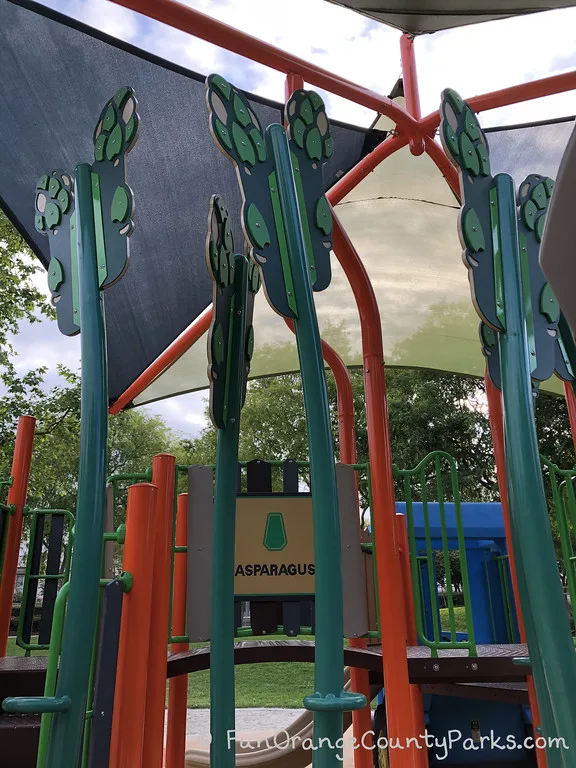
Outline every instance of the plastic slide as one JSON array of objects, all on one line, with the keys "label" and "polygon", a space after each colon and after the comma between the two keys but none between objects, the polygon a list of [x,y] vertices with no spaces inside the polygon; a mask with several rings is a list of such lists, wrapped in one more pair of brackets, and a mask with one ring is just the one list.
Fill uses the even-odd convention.
[{"label": "plastic slide", "polygon": [[[244,747],[237,740],[236,749],[236,768],[248,768],[248,766],[258,766],[258,768],[306,768],[311,765],[311,750],[302,748],[302,744],[313,738],[313,712],[306,711],[284,730],[276,734],[262,735],[259,743],[257,734],[246,734],[246,739],[251,738],[251,745]],[[195,748],[187,750],[185,768],[205,768],[210,765],[210,755],[208,749]],[[345,712],[343,719],[343,729],[344,733],[350,726],[352,721],[350,712]],[[349,690],[349,671],[346,667],[345,674],[345,690]]]}]

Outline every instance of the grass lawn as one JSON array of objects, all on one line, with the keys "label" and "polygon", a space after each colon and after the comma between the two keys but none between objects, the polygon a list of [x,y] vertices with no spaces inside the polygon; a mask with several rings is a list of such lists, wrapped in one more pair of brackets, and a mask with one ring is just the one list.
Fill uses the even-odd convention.
[{"label": "grass lawn", "polygon": [[[294,663],[269,663],[240,665],[235,668],[236,694],[236,708],[253,707],[302,708],[302,697],[313,692],[314,664]],[[210,703],[209,690],[209,670],[189,674],[188,705],[191,708],[208,708]]]},{"label": "grass lawn", "polygon": [[[455,624],[455,628],[457,632],[467,632],[465,610],[465,606],[457,606],[454,608]],[[444,631],[450,631],[448,612],[448,608],[440,608],[441,626]]]}]

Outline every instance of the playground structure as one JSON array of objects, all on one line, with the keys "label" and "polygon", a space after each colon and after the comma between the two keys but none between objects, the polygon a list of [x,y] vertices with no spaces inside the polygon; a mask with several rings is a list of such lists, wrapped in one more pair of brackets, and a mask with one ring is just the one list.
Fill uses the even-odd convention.
[{"label": "playground structure", "polygon": [[[536,732],[576,748],[573,718],[576,675],[573,646],[551,536],[533,418],[533,384],[556,373],[564,380],[569,409],[574,416],[574,342],[537,262],[551,182],[533,174],[521,186],[518,206],[510,176],[492,176],[486,139],[470,106],[451,90],[443,94],[440,134],[447,154],[461,173],[461,231],[487,363],[486,383],[502,504],[502,521],[467,544],[454,461],[437,451],[412,470],[393,469],[388,438],[380,321],[367,274],[330,205],[395,149],[408,145],[415,156],[426,150],[458,192],[454,169],[430,134],[440,116],[420,119],[411,37],[402,38],[406,109],[286,56],[281,62],[270,46],[254,45],[253,55],[288,71],[287,129],[276,123],[264,131],[248,100],[221,76],[207,78],[207,95],[213,139],[236,165],[243,198],[243,230],[251,249],[251,261],[235,250],[226,202],[216,196],[210,206],[207,264],[213,283],[213,309],[187,334],[187,344],[211,323],[208,347],[212,418],[219,432],[216,469],[177,467],[173,457],[159,455],[141,475],[109,479],[108,509],[114,511],[118,483],[142,481],[128,489],[127,526],[105,532],[106,353],[100,291],[121,279],[127,266],[127,238],[132,228],[132,196],[126,184],[126,156],[138,139],[139,121],[134,92],[123,86],[106,105],[95,129],[95,163],[41,176],[36,188],[36,228],[50,239],[49,280],[62,333],[82,333],[83,419],[77,512],[24,509],[34,420],[23,416],[17,436],[11,486],[2,514],[1,643],[6,641],[23,514],[33,523],[17,642],[27,651],[49,648],[47,667],[35,657],[0,666],[5,715],[29,735],[43,716],[36,756],[24,757],[23,738],[14,727],[15,758],[51,768],[67,765],[156,766],[162,765],[166,676],[170,683],[165,765],[181,767],[185,758],[186,673],[211,666],[211,765],[223,766],[310,759],[305,755],[237,756],[227,745],[227,731],[234,730],[234,664],[256,661],[315,661],[315,691],[303,701],[314,717],[314,739],[325,744],[312,755],[316,768],[338,765],[342,723],[352,720],[355,736],[371,730],[368,702],[384,684],[387,736],[405,741],[436,721],[422,696],[457,697],[470,708],[497,696],[510,707],[530,703]],[[310,496],[300,493],[298,464],[283,465],[284,494],[297,497],[298,511],[278,512],[269,463],[249,463],[245,488],[263,498],[243,513],[238,496],[238,437],[241,411],[253,348],[252,309],[261,279],[268,302],[296,332],[304,390],[310,451]],[[345,365],[327,344],[321,345],[312,292],[329,288],[331,247],[344,264],[361,307],[370,465],[357,465],[350,386]],[[370,104],[397,120],[398,134],[384,141],[325,196],[321,166],[335,151],[320,96],[303,88],[302,78]],[[276,576],[260,569],[258,586],[239,582],[257,576],[239,573],[234,524],[238,514],[264,515],[268,553],[284,551],[291,514],[313,521],[314,585],[266,590],[265,580]],[[546,459],[570,595],[574,594],[573,551],[570,534],[576,511],[571,469],[562,471]],[[198,13],[164,0],[149,13],[180,26],[198,21],[194,31],[236,50],[242,38]],[[322,354],[338,383],[341,465],[334,463]],[[544,83],[476,101],[481,109],[569,87],[574,77]],[[448,552],[459,551],[467,632],[457,633]],[[355,476],[367,472],[371,494],[371,542],[359,531]],[[315,643],[234,645],[234,638],[275,634],[280,629],[289,636],[314,634]],[[392,767],[430,765],[427,750],[414,746],[387,754]],[[445,567],[448,628],[440,626],[434,551],[440,550]],[[538,765],[571,765],[568,749],[537,751]],[[45,580],[38,642],[31,642],[37,585]],[[107,552],[111,544],[123,546],[122,575],[114,573]],[[372,749],[355,752],[357,768],[372,765]],[[403,515],[397,516],[394,480],[403,482]],[[240,627],[240,603],[250,601],[250,628]],[[180,476],[188,473],[188,495],[175,496]],[[210,640],[210,651],[189,649],[192,639]],[[113,412],[133,399],[134,389],[115,401]],[[287,573],[287,579],[311,577],[308,550],[305,573]],[[42,547],[47,517],[51,519],[46,553]],[[513,764],[530,765],[537,757],[527,754]],[[379,651],[366,648],[369,638],[381,642]],[[350,686],[344,686],[344,665],[350,667]],[[165,358],[144,379],[158,374]]]}]

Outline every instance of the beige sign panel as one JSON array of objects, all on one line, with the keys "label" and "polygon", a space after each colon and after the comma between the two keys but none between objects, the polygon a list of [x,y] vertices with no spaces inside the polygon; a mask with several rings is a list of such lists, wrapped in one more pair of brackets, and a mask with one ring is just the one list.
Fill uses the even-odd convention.
[{"label": "beige sign panel", "polygon": [[234,591],[236,596],[256,596],[305,595],[314,594],[314,548],[312,502],[311,497],[239,497],[237,501],[235,565],[235,580]]}]

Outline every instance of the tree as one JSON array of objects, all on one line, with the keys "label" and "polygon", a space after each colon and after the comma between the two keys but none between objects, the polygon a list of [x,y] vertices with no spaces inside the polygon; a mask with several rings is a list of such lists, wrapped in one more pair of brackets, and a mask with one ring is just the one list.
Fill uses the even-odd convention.
[{"label": "tree", "polygon": [[[31,412],[37,419],[37,426],[30,482],[29,505],[39,508],[61,508],[75,511],[80,435],[80,378],[76,374],[60,366],[59,370],[65,384],[57,386],[33,403]],[[181,454],[179,439],[159,416],[152,416],[141,410],[128,410],[109,419],[109,450],[108,475],[140,473],[147,470],[154,455],[163,452]],[[125,509],[125,494],[120,497]]]},{"label": "tree", "polygon": [[[482,384],[474,380],[453,375],[414,370],[390,369],[387,373],[391,439],[394,463],[401,468],[412,468],[432,450],[445,450],[458,461],[462,498],[478,500],[494,497],[496,490],[488,421],[482,406]],[[299,375],[291,375],[251,381],[242,415],[240,442],[240,460],[247,461],[256,458],[265,458],[306,460],[308,455],[305,419]],[[352,369],[351,374],[355,408],[358,461],[367,462],[368,446],[362,371]],[[194,440],[185,442],[189,463],[213,463],[215,459],[215,431],[209,426]],[[329,373],[327,377],[336,454],[338,443],[335,381]],[[369,505],[365,484],[361,489],[365,506]]]},{"label": "tree", "polygon": [[0,209],[0,385],[3,390],[0,402],[0,477],[6,477],[9,472],[14,433],[18,416],[27,411],[26,406],[30,398],[40,398],[42,393],[41,386],[44,372],[42,368],[28,372],[22,376],[17,373],[15,363],[16,352],[9,337],[17,333],[19,321],[38,322],[39,316],[54,317],[53,309],[44,295],[34,286],[33,277],[40,269],[24,242],[2,211]]}]

